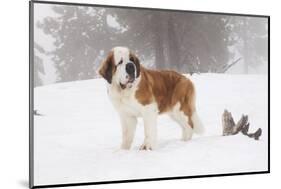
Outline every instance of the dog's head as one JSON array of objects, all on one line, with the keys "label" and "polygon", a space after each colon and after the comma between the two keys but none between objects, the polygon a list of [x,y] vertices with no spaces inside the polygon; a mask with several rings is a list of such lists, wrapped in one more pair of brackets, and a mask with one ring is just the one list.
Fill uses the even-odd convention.
[{"label": "dog's head", "polygon": [[131,88],[136,79],[139,77],[140,73],[140,64],[139,60],[134,53],[131,52],[128,48],[124,47],[114,47],[109,53],[105,61],[102,63],[100,68],[98,72],[104,79],[106,79],[109,84],[114,84],[119,85],[122,89]]}]

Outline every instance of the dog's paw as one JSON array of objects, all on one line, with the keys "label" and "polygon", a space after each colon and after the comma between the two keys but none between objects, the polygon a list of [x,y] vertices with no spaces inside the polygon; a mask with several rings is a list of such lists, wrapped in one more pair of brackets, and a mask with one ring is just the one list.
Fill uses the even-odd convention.
[{"label": "dog's paw", "polygon": [[130,144],[125,144],[127,143],[123,144],[122,142],[120,149],[123,150],[130,150],[131,146]]},{"label": "dog's paw", "polygon": [[154,146],[148,143],[145,143],[141,145],[139,149],[140,150],[153,150],[154,148]]}]

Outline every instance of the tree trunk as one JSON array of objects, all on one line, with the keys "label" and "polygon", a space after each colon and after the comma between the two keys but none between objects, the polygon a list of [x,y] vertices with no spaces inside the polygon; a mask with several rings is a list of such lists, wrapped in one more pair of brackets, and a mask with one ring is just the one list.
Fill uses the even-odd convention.
[{"label": "tree trunk", "polygon": [[168,17],[167,30],[167,45],[168,49],[167,58],[169,67],[177,70],[181,70],[181,66],[182,66],[180,62],[179,51],[180,50],[179,48],[178,39],[175,23],[172,15],[170,15],[169,19]]},{"label": "tree trunk", "polygon": [[161,19],[161,15],[155,15],[153,21],[154,19],[155,26],[154,24],[153,30],[154,34],[153,41],[155,53],[155,65],[156,69],[163,69],[167,66],[165,64],[164,47],[164,36],[165,32],[164,25],[164,21],[165,20]]},{"label": "tree trunk", "polygon": [[246,27],[244,27],[243,37],[244,39],[243,38],[244,44],[244,73],[247,74],[248,74],[248,70],[249,58],[249,52],[248,54],[249,48],[248,39],[247,24],[248,26],[248,24],[246,19],[244,25],[245,23]]},{"label": "tree trunk", "polygon": [[247,74],[248,74],[248,66],[249,62],[247,61],[249,61],[248,54],[248,43],[245,39],[244,44],[245,42],[244,47],[244,73]]},{"label": "tree trunk", "polygon": [[154,42],[155,56],[155,65],[156,69],[163,69],[165,68],[165,64],[164,49],[163,45],[164,45],[161,39],[160,40],[160,36],[156,36],[155,38],[156,38]]}]

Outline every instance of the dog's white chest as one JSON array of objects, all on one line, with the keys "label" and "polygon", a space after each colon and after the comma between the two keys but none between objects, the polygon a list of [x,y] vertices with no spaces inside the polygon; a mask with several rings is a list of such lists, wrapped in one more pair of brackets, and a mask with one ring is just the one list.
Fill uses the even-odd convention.
[{"label": "dog's white chest", "polygon": [[128,93],[121,91],[117,91],[111,88],[109,88],[108,91],[109,94],[108,94],[113,105],[118,112],[127,114],[128,115],[136,116],[137,117],[141,116],[141,108],[142,110],[141,104],[139,104],[134,96],[134,92],[130,93]]}]

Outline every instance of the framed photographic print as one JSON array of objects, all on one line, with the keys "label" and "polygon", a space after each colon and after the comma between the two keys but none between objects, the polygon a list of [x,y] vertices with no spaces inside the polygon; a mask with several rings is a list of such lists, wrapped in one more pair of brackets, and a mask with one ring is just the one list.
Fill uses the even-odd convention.
[{"label": "framed photographic print", "polygon": [[270,74],[269,47],[270,16],[256,15],[143,8],[44,1],[30,1],[30,164],[30,188],[66,186],[175,179],[248,174],[269,173],[270,169],[269,136],[270,138],[269,85]]}]

